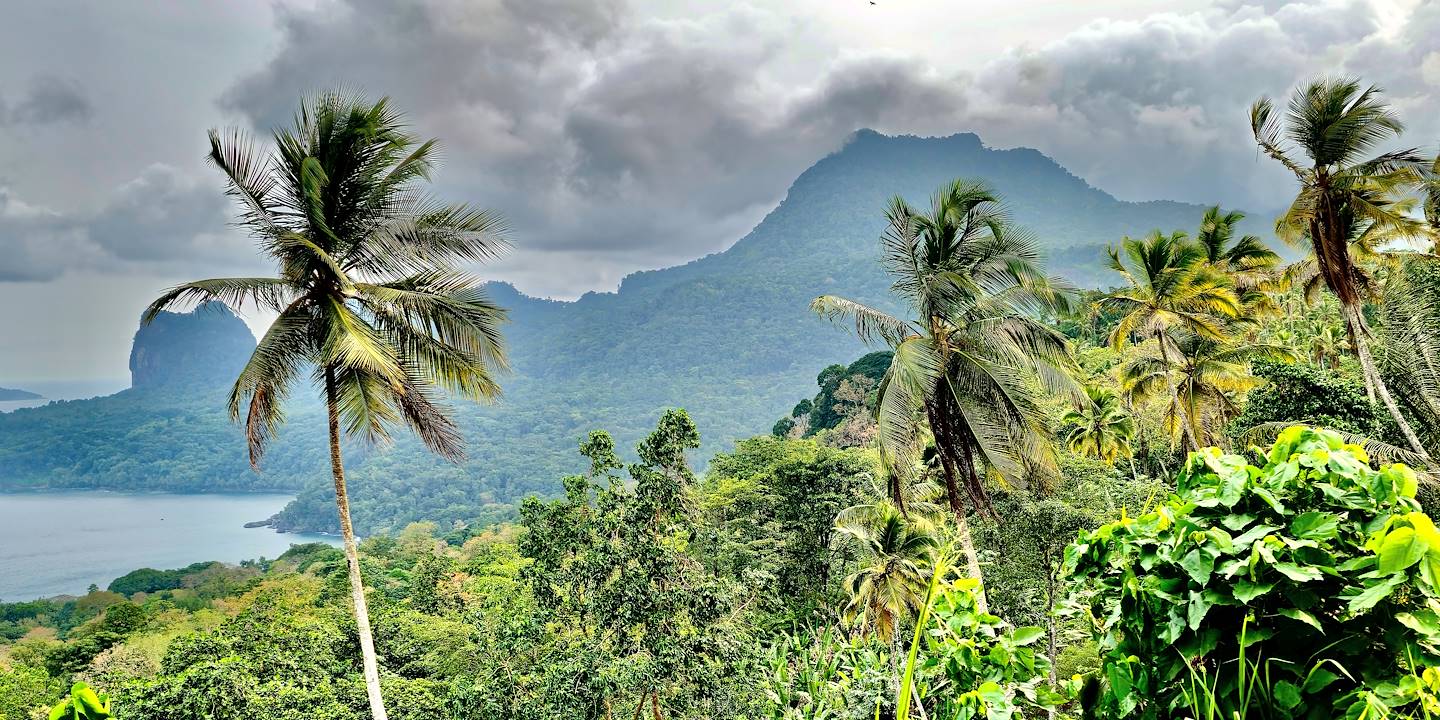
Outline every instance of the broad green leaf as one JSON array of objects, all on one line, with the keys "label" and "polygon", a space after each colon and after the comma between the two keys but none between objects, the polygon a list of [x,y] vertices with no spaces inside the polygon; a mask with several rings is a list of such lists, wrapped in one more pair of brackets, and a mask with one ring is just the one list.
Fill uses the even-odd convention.
[{"label": "broad green leaf", "polygon": [[1336,514],[1312,511],[1297,516],[1290,526],[1291,533],[1297,537],[1304,539],[1317,540],[1334,538],[1338,532],[1339,518]]},{"label": "broad green leaf", "polygon": [[1428,544],[1420,537],[1413,528],[1404,527],[1394,529],[1385,536],[1377,553],[1379,559],[1377,571],[1383,575],[1400,572],[1419,562],[1429,548]]},{"label": "broad green leaf", "polygon": [[1296,608],[1285,608],[1278,611],[1280,615],[1303,622],[1313,627],[1323,634],[1324,630],[1318,619],[1313,615],[1307,611]]},{"label": "broad green leaf", "polygon": [[1244,548],[1280,529],[1275,526],[1261,524],[1252,528],[1241,535],[1234,538],[1233,542],[1236,547]]},{"label": "broad green leaf", "polygon": [[1347,608],[1351,614],[1360,614],[1372,608],[1391,594],[1406,578],[1402,575],[1393,575],[1385,580],[1366,588],[1350,600]]},{"label": "broad green leaf", "polygon": [[1256,583],[1245,579],[1241,579],[1235,583],[1233,590],[1234,597],[1241,602],[1247,604],[1252,600],[1271,591],[1274,587],[1274,583]]},{"label": "broad green leaf", "polygon": [[1019,646],[1023,646],[1031,644],[1045,636],[1046,632],[1043,627],[1029,626],[1016,628],[1013,632],[1011,638],[1014,645]]},{"label": "broad green leaf", "polygon": [[1180,564],[1194,582],[1202,586],[1206,585],[1215,568],[1215,558],[1198,547],[1193,549],[1182,558]]},{"label": "broad green leaf", "polygon": [[1226,528],[1233,532],[1238,532],[1242,530],[1256,519],[1255,514],[1228,514],[1220,520],[1221,524]]},{"label": "broad green leaf", "polygon": [[1201,622],[1208,613],[1213,604],[1204,599],[1204,594],[1192,592],[1190,598],[1187,608],[1187,615],[1188,625],[1191,630],[1197,630]]},{"label": "broad green leaf", "polygon": [[1287,512],[1283,503],[1269,490],[1265,488],[1256,486],[1251,491],[1263,500],[1277,513],[1284,514]]},{"label": "broad green leaf", "polygon": [[1273,687],[1272,694],[1275,702],[1283,709],[1288,711],[1296,707],[1301,703],[1302,699],[1300,691],[1295,685],[1285,680],[1280,680]]},{"label": "broad green leaf", "polygon": [[1435,612],[1428,610],[1419,610],[1413,613],[1401,613],[1396,616],[1397,620],[1407,627],[1424,636],[1429,637],[1440,635],[1440,619]]},{"label": "broad green leaf", "polygon": [[1278,571],[1295,581],[1300,582],[1307,582],[1320,579],[1323,574],[1318,570],[1311,567],[1304,567],[1296,565],[1292,563],[1276,563],[1273,567]]},{"label": "broad green leaf", "polygon": [[1316,666],[1307,677],[1303,688],[1305,693],[1312,694],[1322,690],[1340,678],[1340,676],[1330,671],[1322,666]]}]

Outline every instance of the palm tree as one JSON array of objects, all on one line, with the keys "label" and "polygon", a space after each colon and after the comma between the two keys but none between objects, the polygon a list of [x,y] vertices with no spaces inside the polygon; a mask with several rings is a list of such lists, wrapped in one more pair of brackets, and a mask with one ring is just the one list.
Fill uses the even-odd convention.
[{"label": "palm tree", "polygon": [[1054,469],[1054,451],[1046,416],[1039,403],[1039,388],[1069,389],[1072,362],[1064,337],[1040,321],[1040,316],[1068,305],[1063,285],[1042,275],[1035,240],[1011,224],[996,195],[983,183],[960,180],[936,193],[929,213],[921,213],[897,197],[886,211],[888,228],[882,239],[884,266],[893,279],[891,290],[915,314],[912,322],[842,297],[820,296],[811,308],[828,319],[850,321],[864,342],[883,341],[895,351],[877,394],[877,444],[890,476],[890,496],[904,512],[904,485],[917,468],[926,425],[941,460],[947,495],[972,577],[980,578],[979,562],[971,540],[960,485],[975,511],[993,513],[980,474],[981,468],[1005,481],[1019,484]]},{"label": "palm tree", "polygon": [[1278,307],[1269,293],[1275,279],[1275,269],[1282,259],[1256,235],[1235,236],[1235,227],[1246,215],[1239,211],[1223,211],[1217,204],[1205,210],[1195,241],[1206,252],[1206,262],[1229,278],[1247,317],[1277,312]]},{"label": "palm tree", "polygon": [[1136,353],[1120,369],[1122,390],[1132,402],[1141,403],[1163,396],[1168,400],[1164,416],[1165,426],[1175,437],[1181,434],[1182,428],[1203,445],[1213,444],[1212,433],[1238,414],[1237,396],[1259,384],[1260,380],[1249,373],[1253,360],[1268,359],[1292,362],[1298,358],[1290,349],[1282,346],[1238,340],[1222,342],[1186,331],[1179,331],[1174,346],[1175,353]]},{"label": "palm tree", "polygon": [[917,613],[924,600],[929,571],[933,569],[938,542],[936,534],[927,522],[917,517],[907,517],[889,502],[871,506],[858,506],[841,513],[836,526],[838,531],[854,539],[864,554],[860,568],[844,580],[852,597],[845,610],[848,617],[859,619],[861,628],[872,630],[888,642],[902,620]]},{"label": "palm tree", "polygon": [[1389,235],[1420,236],[1426,231],[1394,198],[1396,193],[1421,182],[1421,157],[1413,150],[1394,150],[1371,155],[1372,149],[1403,132],[1403,124],[1380,98],[1380,90],[1374,86],[1363,88],[1356,79],[1317,79],[1295,91],[1282,118],[1269,97],[1263,97],[1251,106],[1251,130],[1261,150],[1293,172],[1301,187],[1291,206],[1276,223],[1277,234],[1290,243],[1309,243],[1318,276],[1339,302],[1350,346],[1360,364],[1368,395],[1373,399],[1378,395],[1416,454],[1427,455],[1409,422],[1400,411],[1375,364],[1369,346],[1370,331],[1362,311],[1364,279],[1350,250],[1353,238],[1368,231]]},{"label": "palm tree", "polygon": [[1310,359],[1322,369],[1329,369],[1338,366],[1341,354],[1347,350],[1347,343],[1345,339],[1335,327],[1327,324],[1314,329],[1310,345]]},{"label": "palm tree", "polygon": [[147,309],[146,323],[171,304],[218,300],[239,308],[247,303],[278,314],[233,386],[228,402],[232,419],[239,420],[243,404],[250,461],[255,467],[283,420],[282,405],[303,372],[310,371],[327,407],[330,461],[372,716],[378,720],[386,717],[351,518],[341,453],[341,429],[372,442],[388,440],[392,427],[406,424],[431,450],[452,461],[463,457],[463,438],[434,391],[437,385],[464,397],[485,401],[499,394],[491,372],[506,365],[499,326],[506,317],[456,264],[492,258],[505,247],[502,221],[492,212],[430,200],[418,187],[431,170],[436,141],[417,142],[385,99],[372,105],[358,98],[325,93],[304,103],[292,128],[274,132],[274,149],[265,154],[241,132],[211,132],[209,161],[227,177],[228,192],[244,208],[238,220],[277,265],[278,277],[219,278],[186,283],[168,290]]},{"label": "palm tree", "polygon": [[1116,393],[1104,388],[1089,386],[1085,389],[1087,402],[1081,402],[1078,408],[1069,410],[1063,417],[1066,429],[1064,434],[1067,446],[1071,451],[1083,456],[1093,457],[1112,465],[1121,454],[1131,455],[1130,442],[1136,431],[1130,414],[1122,405]]},{"label": "palm tree", "polygon": [[[1162,363],[1167,366],[1178,360],[1180,352],[1173,331],[1178,329],[1209,340],[1224,341],[1227,337],[1226,319],[1235,317],[1240,311],[1240,303],[1225,277],[1208,264],[1206,251],[1199,245],[1189,242],[1184,232],[1166,235],[1157,230],[1141,240],[1125,237],[1120,248],[1109,247],[1110,267],[1122,276],[1129,287],[1101,298],[1101,304],[1116,308],[1125,313],[1111,332],[1109,343],[1114,349],[1121,350],[1135,337],[1154,340]],[[1183,420],[1176,424],[1191,450],[1198,450],[1200,446],[1191,421]],[[1176,410],[1183,409],[1173,379],[1167,372],[1169,405]]]}]

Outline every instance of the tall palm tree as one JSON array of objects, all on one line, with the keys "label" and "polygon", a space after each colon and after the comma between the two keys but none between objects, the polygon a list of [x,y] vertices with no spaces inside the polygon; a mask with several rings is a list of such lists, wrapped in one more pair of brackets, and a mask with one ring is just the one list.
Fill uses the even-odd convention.
[{"label": "tall palm tree", "polygon": [[255,467],[283,420],[282,405],[302,374],[309,371],[327,408],[330,462],[372,717],[383,720],[386,715],[352,524],[341,452],[341,431],[375,442],[387,440],[394,426],[408,425],[431,450],[452,461],[463,457],[463,438],[434,390],[438,386],[464,397],[485,401],[500,393],[492,373],[506,364],[499,326],[506,317],[456,265],[491,258],[506,247],[501,219],[492,212],[430,200],[419,187],[432,168],[435,140],[420,142],[405,130],[401,118],[384,99],[372,105],[359,98],[325,94],[304,102],[292,128],[276,130],[273,149],[265,153],[239,130],[225,135],[211,130],[209,161],[225,175],[229,193],[243,207],[238,224],[253,234],[262,252],[276,263],[278,277],[209,278],[170,288],[147,309],[146,323],[172,304],[218,300],[239,308],[248,303],[277,314],[233,386],[228,402],[232,419],[240,420],[242,405],[250,460]]},{"label": "tall palm tree", "polygon": [[1176,333],[1174,353],[1136,353],[1119,369],[1123,391],[1133,402],[1140,403],[1162,396],[1168,400],[1163,421],[1174,437],[1180,435],[1183,424],[1191,437],[1203,445],[1214,444],[1214,432],[1239,413],[1238,395],[1256,386],[1261,381],[1250,373],[1251,362],[1264,359],[1292,362],[1298,358],[1290,349],[1282,346],[1241,340],[1219,341],[1182,330]]},{"label": "tall palm tree", "polygon": [[1068,449],[1080,455],[1095,458],[1112,465],[1122,453],[1128,456],[1131,452],[1130,442],[1135,433],[1135,426],[1130,413],[1125,409],[1116,393],[1105,388],[1086,386],[1086,400],[1077,408],[1069,410],[1062,419],[1066,427],[1064,435]]},{"label": "tall palm tree", "polygon": [[917,613],[924,600],[928,573],[933,567],[938,544],[937,535],[926,521],[918,517],[907,517],[889,503],[849,509],[837,519],[837,530],[855,540],[864,555],[859,569],[845,579],[845,585],[852,595],[845,611],[848,617],[859,619],[861,628],[871,630],[888,642],[903,620]]},{"label": "tall palm tree", "polygon": [[1272,289],[1281,258],[1256,235],[1235,236],[1236,225],[1246,217],[1241,211],[1223,211],[1217,204],[1205,210],[1195,241],[1205,251],[1208,264],[1228,276],[1247,317],[1272,314],[1279,309],[1267,290]]},{"label": "tall palm tree", "polygon": [[1398,407],[1375,364],[1369,347],[1370,331],[1362,312],[1364,279],[1351,252],[1351,242],[1360,232],[1378,231],[1391,235],[1421,236],[1425,228],[1393,201],[1395,194],[1422,182],[1422,158],[1413,150],[1395,150],[1371,154],[1379,145],[1401,134],[1403,125],[1373,86],[1364,89],[1354,78],[1317,79],[1295,90],[1282,117],[1269,97],[1261,97],[1250,109],[1252,132],[1261,150],[1293,172],[1299,183],[1299,192],[1290,207],[1276,223],[1277,235],[1291,243],[1308,243],[1319,276],[1339,302],[1350,345],[1360,365],[1369,397],[1379,397],[1416,454],[1427,455],[1414,431]]},{"label": "tall palm tree", "polygon": [[[1109,343],[1116,350],[1122,349],[1135,338],[1155,341],[1161,361],[1167,366],[1179,360],[1180,352],[1175,335],[1177,329],[1215,342],[1227,339],[1226,321],[1240,313],[1240,302],[1225,276],[1209,265],[1205,250],[1179,231],[1166,235],[1157,230],[1143,239],[1124,238],[1120,248],[1109,247],[1110,267],[1122,276],[1128,287],[1101,298],[1101,303],[1125,313],[1111,332]],[[1197,451],[1201,447],[1189,419],[1176,423],[1189,448]],[[1172,376],[1167,373],[1164,377],[1171,381],[1166,388],[1172,409],[1183,410]]]},{"label": "tall palm tree", "polygon": [[858,302],[828,295],[817,298],[811,308],[828,319],[851,322],[862,341],[883,341],[895,350],[877,394],[877,443],[891,479],[890,495],[903,512],[905,483],[917,469],[924,428],[928,426],[941,461],[947,495],[972,577],[980,578],[979,562],[971,541],[962,493],[977,511],[993,513],[980,475],[983,470],[1007,482],[1024,483],[1037,474],[1054,471],[1054,452],[1046,417],[1038,401],[1040,388],[1069,389],[1072,363],[1064,337],[1039,320],[1042,315],[1068,305],[1064,284],[1046,277],[1038,266],[1038,248],[1033,238],[1011,224],[997,197],[984,183],[959,180],[939,190],[928,213],[919,211],[897,197],[886,210],[888,228],[882,238],[882,262],[892,278],[892,292],[907,306],[916,319],[907,321]]}]

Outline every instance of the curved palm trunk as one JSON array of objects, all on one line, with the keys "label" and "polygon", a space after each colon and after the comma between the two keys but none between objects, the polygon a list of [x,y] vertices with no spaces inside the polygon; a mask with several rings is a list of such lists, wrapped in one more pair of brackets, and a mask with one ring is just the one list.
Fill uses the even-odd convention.
[{"label": "curved palm trunk", "polygon": [[325,375],[325,385],[332,475],[354,608],[362,654],[363,673],[373,720],[388,720],[382,697],[376,656],[358,557],[358,552],[352,525],[340,446],[337,390],[333,371],[327,368]]},{"label": "curved palm trunk", "polygon": [[1411,426],[1398,407],[1379,372],[1370,353],[1367,337],[1368,329],[1359,307],[1350,303],[1342,303],[1342,311],[1355,354],[1361,366],[1366,385],[1373,401],[1375,395],[1380,398],[1408,443],[1416,453],[1428,459],[1429,456]]},{"label": "curved palm trunk", "polygon": [[1177,419],[1182,428],[1183,435],[1191,451],[1198,451],[1200,447],[1191,424],[1190,413],[1186,412],[1179,399],[1177,385],[1169,370],[1170,366],[1169,356],[1163,331],[1157,330],[1155,335],[1160,351],[1163,363],[1166,369],[1168,390],[1172,404],[1176,412],[1186,416]]}]

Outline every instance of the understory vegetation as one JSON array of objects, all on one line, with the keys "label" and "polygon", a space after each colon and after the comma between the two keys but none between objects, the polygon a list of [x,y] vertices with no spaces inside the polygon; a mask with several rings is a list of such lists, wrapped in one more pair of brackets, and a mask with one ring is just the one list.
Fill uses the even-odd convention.
[{"label": "understory vegetation", "polygon": [[[1289,263],[1261,237],[1242,232],[1243,214],[1214,206],[1196,214],[1194,226],[1114,239],[1101,256],[1116,287],[1082,291],[1046,272],[1038,239],[1009,215],[1000,193],[978,178],[945,183],[924,208],[897,197],[885,210],[879,254],[893,297],[884,302],[821,294],[810,308],[875,351],[825,369],[769,434],[741,440],[695,471],[702,433],[685,409],[660,409],[632,452],[604,430],[589,431],[552,499],[529,496],[514,513],[466,521],[456,512],[411,508],[420,521],[355,542],[348,502],[400,503],[344,476],[343,452],[407,428],[438,454],[458,458],[465,432],[430,387],[490,398],[505,362],[500,310],[449,263],[489,258],[490,215],[391,199],[388,175],[418,156],[383,104],[319,106],[333,120],[280,139],[280,179],[268,184],[223,141],[213,150],[282,277],[198,281],[175,289],[155,306],[186,298],[310,308],[276,324],[236,383],[230,411],[245,421],[253,459],[284,420],[278,405],[296,374],[314,371],[325,387],[334,489],[308,491],[307,506],[338,512],[347,546],[296,545],[279,558],[134,571],[82,596],[0,604],[0,720],[71,717],[141,720],[484,719],[818,720],[1431,718],[1440,715],[1440,533],[1431,517],[1440,453],[1440,167],[1415,151],[1380,149],[1403,129],[1377,91],[1350,80],[1319,80],[1297,89],[1283,110],[1262,98],[1250,113],[1258,149],[1294,174],[1297,198],[1274,227],[1302,258]],[[328,131],[362,145],[391,132],[378,166],[360,174],[384,200],[331,199],[328,177],[354,167],[305,144]],[[468,501],[458,484],[433,488],[435,508]],[[369,467],[405,474],[404,455]],[[371,275],[404,270],[414,275],[370,283]],[[293,197],[259,197],[291,181]]]}]

